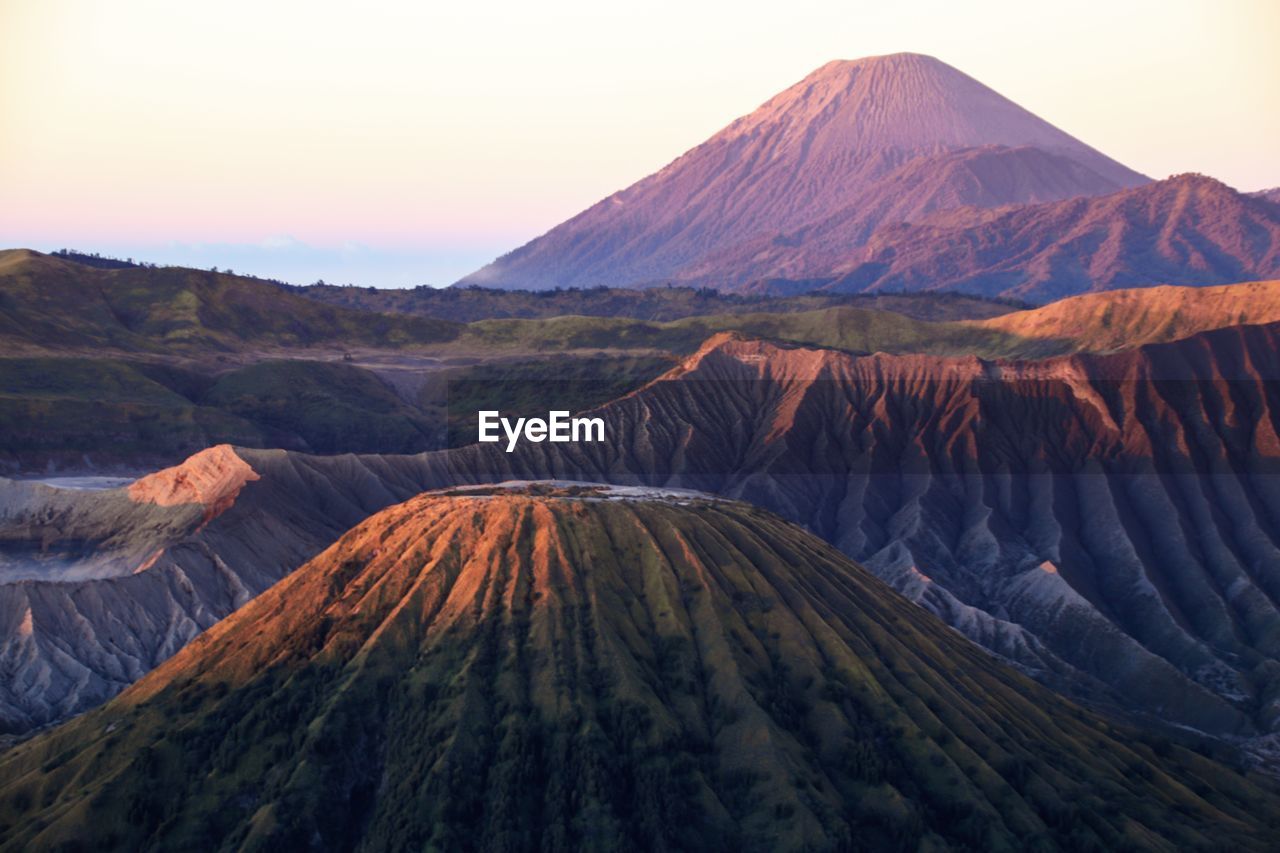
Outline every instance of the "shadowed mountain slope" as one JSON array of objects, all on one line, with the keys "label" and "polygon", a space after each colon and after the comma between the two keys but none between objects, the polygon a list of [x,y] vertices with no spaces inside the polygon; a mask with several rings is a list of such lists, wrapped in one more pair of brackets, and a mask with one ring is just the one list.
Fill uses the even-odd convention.
[{"label": "shadowed mountain slope", "polygon": [[1102,179],[1069,157],[1029,147],[982,146],[915,158],[850,197],[842,209],[790,231],[767,234],[717,250],[679,271],[678,280],[724,288],[751,288],[762,280],[782,279],[791,288],[828,278],[847,261],[854,249],[867,243],[882,225],[923,221],[936,212],[970,207],[984,209],[1112,193],[1124,186]]},{"label": "shadowed mountain slope", "polygon": [[[707,257],[757,239],[767,239],[845,215],[857,203],[856,218],[842,234],[868,233],[879,217],[913,214],[953,204],[1003,204],[1055,199],[1140,185],[1146,179],[1062,132],[959,71],[931,57],[911,53],[828,63],[659,171],[612,196],[462,280],[463,284],[540,290],[562,286],[626,285],[680,278]],[[717,264],[716,273],[732,279],[745,271]],[[725,284],[702,269],[700,273],[718,287]],[[981,153],[956,152],[998,146]]]},{"label": "shadowed mountain slope", "polygon": [[222,445],[197,454],[182,465],[153,474],[126,488],[97,492],[70,491],[31,483],[0,480],[0,733],[20,733],[100,704],[168,658],[203,630],[242,605],[370,514],[424,490],[425,477],[402,474],[400,463],[382,464],[377,457],[316,457],[265,450],[260,457]]},{"label": "shadowed mountain slope", "polygon": [[837,279],[824,287],[839,291],[956,290],[1044,302],[1085,292],[1161,284],[1215,285],[1280,277],[1280,205],[1237,192],[1219,181],[1199,175],[1183,175],[1103,197],[1073,199],[998,211],[961,210],[941,214],[920,223],[885,227],[833,269]]},{"label": "shadowed mountain slope", "polygon": [[80,845],[128,850],[231,846],[241,849],[910,849],[963,846],[991,850],[1038,849],[1267,849],[1280,809],[1275,792],[1178,746],[1114,728],[993,661],[814,536],[756,509],[692,496],[619,495],[587,489],[423,496],[369,518],[302,569],[211,630],[117,701],[0,756],[0,849]]}]

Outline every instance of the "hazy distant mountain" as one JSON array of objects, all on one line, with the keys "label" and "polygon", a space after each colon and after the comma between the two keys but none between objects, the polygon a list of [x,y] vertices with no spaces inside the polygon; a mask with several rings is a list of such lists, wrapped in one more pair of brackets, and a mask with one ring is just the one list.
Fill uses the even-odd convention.
[{"label": "hazy distant mountain", "polygon": [[1070,158],[1032,147],[983,146],[916,158],[855,194],[841,210],[789,232],[768,234],[715,251],[680,271],[680,280],[732,290],[744,283],[779,278],[794,282],[813,281],[829,276],[834,267],[848,258],[852,249],[862,245],[885,223],[916,222],[935,212],[965,207],[995,208],[1014,202],[1045,202],[1086,195],[1106,195],[1119,188]]},{"label": "hazy distant mountain", "polygon": [[1280,187],[1276,187],[1274,188],[1258,191],[1251,195],[1254,195],[1275,203],[1280,203]]},{"label": "hazy distant mountain", "polygon": [[548,233],[461,280],[487,286],[540,289],[562,286],[626,285],[712,273],[741,276],[740,269],[708,264],[708,258],[753,241],[813,228],[830,239],[857,240],[869,234],[877,224],[961,204],[994,205],[1051,200],[1108,192],[1145,183],[1147,179],[1059,130],[966,75],[934,58],[913,54],[900,54],[827,64],[656,173],[611,196]]},{"label": "hazy distant mountain", "polygon": [[1066,701],[980,651],[812,534],[750,506],[691,495],[538,486],[418,497],[363,521],[315,559],[213,629],[113,703],[0,755],[0,850],[577,850],[1119,849],[1190,850],[1221,844],[1241,851],[1270,849],[1280,802],[1275,790],[1165,739],[1115,725]]},{"label": "hazy distant mountain", "polygon": [[1102,197],[1073,199],[994,212],[968,209],[939,214],[919,224],[886,226],[831,271],[839,277],[826,287],[839,291],[957,290],[1043,302],[1084,292],[1158,284],[1213,285],[1280,277],[1280,205],[1239,193],[1219,181],[1200,175],[1188,174]]}]

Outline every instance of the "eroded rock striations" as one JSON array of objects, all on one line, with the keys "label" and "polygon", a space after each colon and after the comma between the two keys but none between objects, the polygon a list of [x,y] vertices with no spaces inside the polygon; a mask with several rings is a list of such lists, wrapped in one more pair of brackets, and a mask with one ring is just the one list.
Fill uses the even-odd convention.
[{"label": "eroded rock striations", "polygon": [[0,848],[190,849],[711,849],[742,850],[1084,847],[1186,850],[1227,843],[1240,850],[1267,850],[1280,804],[1275,791],[1190,751],[1104,722],[996,662],[819,539],[754,507],[696,496],[536,487],[424,495],[368,518],[300,570],[215,627],[115,701],[0,756]]},{"label": "eroded rock striations", "polygon": [[609,441],[602,445],[526,445],[512,455],[469,449],[441,458],[452,480],[554,477],[679,485],[736,497],[771,509],[825,537],[973,639],[1054,683],[1204,730],[1243,733],[1274,730],[1280,722],[1280,442],[1277,431],[1280,325],[1231,328],[1111,356],[1075,356],[1028,363],[881,355],[862,357],[720,337],[663,380],[602,409]]},{"label": "eroded rock striations", "polygon": [[0,732],[20,733],[100,704],[171,656],[199,633],[252,598],[371,513],[423,490],[419,481],[406,481],[376,459],[333,458],[311,468],[312,457],[267,450],[257,457],[223,446],[203,451],[181,465],[142,479],[126,488],[100,492],[74,491],[30,483],[0,480]]},{"label": "eroded rock striations", "polygon": [[[547,478],[686,487],[749,501],[808,527],[983,646],[1063,690],[1217,734],[1251,736],[1280,728],[1280,442],[1277,431],[1280,326],[1239,326],[1123,353],[1016,362],[839,353],[718,336],[668,375],[594,412],[606,420],[606,442],[588,445],[524,444],[510,455],[491,445],[410,457],[315,457],[278,451],[235,451],[261,479],[246,482],[234,504],[197,533],[177,537],[154,566],[138,575],[60,584],[29,580],[3,586],[6,702],[17,727],[79,710],[154,666],[195,633],[301,563],[368,514],[420,491],[458,483]],[[25,509],[8,513],[4,529],[49,537],[48,494],[42,491]],[[83,497],[84,506],[107,507],[118,494]],[[86,606],[106,596],[122,596],[120,606]],[[192,508],[190,524],[199,525],[204,509]]]}]

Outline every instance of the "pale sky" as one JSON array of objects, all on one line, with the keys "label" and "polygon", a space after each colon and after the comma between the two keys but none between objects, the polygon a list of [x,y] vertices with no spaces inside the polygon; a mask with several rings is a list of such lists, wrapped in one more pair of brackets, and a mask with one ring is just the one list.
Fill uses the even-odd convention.
[{"label": "pale sky", "polygon": [[464,3],[412,2],[223,2],[196,4],[138,0],[0,0],[0,247],[75,248],[163,262],[225,267],[302,282],[316,279],[386,286],[446,284],[658,168],[828,60],[905,51],[931,54],[966,72],[1088,144],[1153,177],[1199,170],[1246,191],[1280,184],[1280,4],[1277,0],[1006,2],[658,1],[627,5],[587,0]]}]

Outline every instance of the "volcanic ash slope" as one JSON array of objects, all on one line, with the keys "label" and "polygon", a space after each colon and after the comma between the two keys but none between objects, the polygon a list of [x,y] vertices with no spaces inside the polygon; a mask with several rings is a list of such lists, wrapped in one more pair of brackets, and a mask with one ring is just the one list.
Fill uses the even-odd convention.
[{"label": "volcanic ash slope", "polygon": [[221,623],[115,701],[6,753],[0,762],[0,850],[40,847],[305,849],[941,849],[1196,849],[1218,842],[1261,851],[1275,836],[1280,800],[1267,789],[1192,752],[1116,729],[998,663],[817,538],[758,509],[719,500],[548,486],[426,494],[366,519],[314,560]]}]

